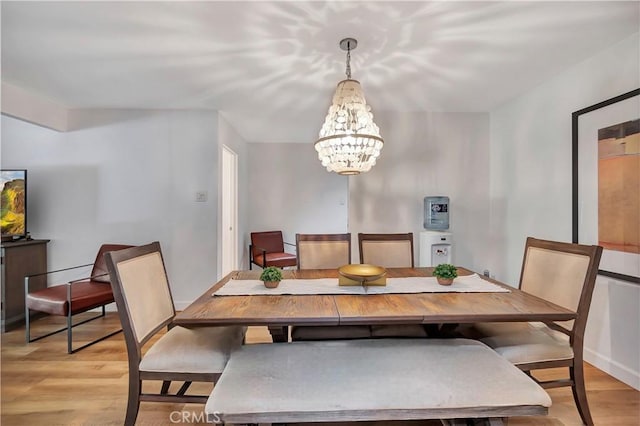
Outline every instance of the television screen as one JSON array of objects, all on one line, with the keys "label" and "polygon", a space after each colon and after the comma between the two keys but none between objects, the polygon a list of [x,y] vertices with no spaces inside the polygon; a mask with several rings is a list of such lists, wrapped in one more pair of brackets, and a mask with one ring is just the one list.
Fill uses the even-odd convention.
[{"label": "television screen", "polygon": [[27,170],[0,170],[1,195],[0,206],[1,231],[2,237],[26,236],[26,194]]}]

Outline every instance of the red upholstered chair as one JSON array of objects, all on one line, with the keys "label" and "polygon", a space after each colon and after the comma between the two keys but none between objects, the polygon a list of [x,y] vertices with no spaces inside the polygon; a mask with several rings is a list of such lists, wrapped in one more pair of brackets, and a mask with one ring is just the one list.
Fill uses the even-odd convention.
[{"label": "red upholstered chair", "polygon": [[[94,263],[76,266],[25,277],[25,301],[26,341],[29,343],[62,331],[67,330],[67,347],[68,353],[73,353],[105,339],[119,333],[121,329],[113,332],[89,343],[75,349],[72,346],[72,328],[76,326],[101,317],[105,316],[105,305],[115,302],[111,287],[109,274],[105,262],[104,254],[110,251],[115,251],[131,247],[130,245],[112,244],[105,244],[100,247]],[[91,273],[88,277],[30,292],[29,287],[29,281],[33,277],[88,267],[93,265]],[[67,325],[63,328],[32,339],[30,327],[30,311],[35,311],[67,317]],[[73,315],[99,307],[103,308],[101,314],[74,324],[72,320]]]},{"label": "red upholstered chair", "polygon": [[262,268],[269,266],[285,267],[292,266],[296,266],[297,262],[296,254],[285,253],[284,244],[295,246],[289,243],[284,243],[282,231],[270,231],[266,232],[251,232],[251,243],[249,247],[250,258],[249,265],[249,269],[252,269],[252,264],[256,264]]}]

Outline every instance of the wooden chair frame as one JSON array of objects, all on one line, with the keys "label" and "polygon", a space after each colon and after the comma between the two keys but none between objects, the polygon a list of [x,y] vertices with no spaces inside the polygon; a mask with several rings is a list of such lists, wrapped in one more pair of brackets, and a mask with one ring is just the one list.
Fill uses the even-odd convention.
[{"label": "wooden chair frame", "polygon": [[[571,330],[554,322],[546,322],[545,324],[552,329],[567,335],[574,354],[574,359],[520,364],[516,366],[529,375],[544,388],[571,386],[577,409],[583,422],[587,425],[593,425],[586,394],[583,361],[583,353],[584,335],[590,306],[603,247],[592,245],[590,246],[543,240],[528,237],[526,242],[525,251],[520,277],[519,288],[524,291],[522,284],[529,248],[533,247],[555,251],[580,255],[589,257],[589,263],[577,308],[577,317]],[[569,367],[569,378],[545,381],[540,381],[531,374],[533,370],[553,368],[558,367]]]},{"label": "wooden chair frame", "polygon": [[297,265],[297,269],[300,270],[300,253],[299,246],[300,242],[310,241],[315,242],[338,241],[346,241],[348,244],[348,262],[346,263],[351,263],[351,233],[343,233],[339,234],[296,234],[296,247]]},{"label": "wooden chair frame", "polygon": [[[161,323],[138,343],[131,320],[131,315],[122,289],[121,278],[116,265],[121,262],[148,254],[158,252],[162,256],[159,243],[155,242],[150,244],[107,254],[107,266],[110,272],[113,291],[118,308],[124,332],[128,356],[129,378],[129,388],[127,410],[125,420],[125,425],[134,426],[139,410],[140,401],[206,404],[209,395],[189,395],[185,394],[192,382],[214,382],[219,379],[220,373],[151,372],[139,371],[139,365],[142,359],[142,347],[159,331],[165,327],[171,327],[175,312],[174,308],[172,318]],[[153,380],[162,381],[161,393],[142,393],[142,380]],[[175,394],[168,394],[171,381],[185,382]],[[173,299],[169,287],[169,294],[173,306]]]},{"label": "wooden chair frame", "polygon": [[401,233],[379,234],[358,233],[358,241],[359,249],[360,263],[364,263],[363,242],[366,241],[409,241],[411,248],[411,263],[410,267],[414,267],[415,263],[414,258],[414,252],[413,233]]}]

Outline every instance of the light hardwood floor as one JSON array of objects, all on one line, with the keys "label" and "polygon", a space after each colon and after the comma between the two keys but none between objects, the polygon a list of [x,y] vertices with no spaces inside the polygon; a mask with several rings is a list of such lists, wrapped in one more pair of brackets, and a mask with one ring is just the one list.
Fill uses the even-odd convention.
[{"label": "light hardwood floor", "polygon": [[[22,425],[121,425],[125,416],[127,389],[127,354],[122,333],[72,355],[66,354],[66,335],[62,333],[27,345],[24,341],[24,328],[2,334],[1,365],[1,426]],[[586,375],[589,402],[596,425],[640,425],[640,392],[628,386],[587,364]],[[142,403],[138,419],[138,425],[204,424],[201,405]],[[548,417],[510,419],[509,426],[532,425],[581,425],[569,387],[549,390],[553,403]],[[109,313],[107,317],[78,327],[76,334],[79,344],[105,331],[120,328],[116,313]],[[247,343],[270,342],[269,334],[264,327],[251,327],[247,336]],[[46,318],[37,321],[34,327],[36,333],[65,325],[63,318]],[[212,387],[203,383],[192,387],[196,392],[209,393]],[[403,424],[436,426],[440,422],[403,422]]]}]

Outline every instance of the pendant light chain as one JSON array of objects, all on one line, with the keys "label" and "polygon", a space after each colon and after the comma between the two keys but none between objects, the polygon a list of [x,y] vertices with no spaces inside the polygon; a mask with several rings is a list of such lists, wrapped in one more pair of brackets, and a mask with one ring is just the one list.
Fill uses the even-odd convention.
[{"label": "pendant light chain", "polygon": [[351,58],[350,53],[351,47],[349,41],[347,44],[346,69],[346,73],[347,79],[351,80],[351,71],[350,62]]}]

